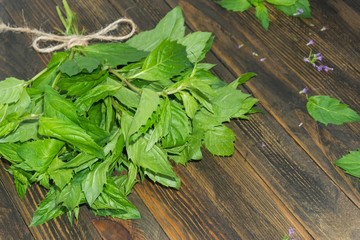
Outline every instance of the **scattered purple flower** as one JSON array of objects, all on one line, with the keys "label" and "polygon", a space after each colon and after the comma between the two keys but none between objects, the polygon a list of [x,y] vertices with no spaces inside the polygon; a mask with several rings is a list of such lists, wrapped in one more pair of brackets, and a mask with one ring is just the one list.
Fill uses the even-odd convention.
[{"label": "scattered purple flower", "polygon": [[322,61],[323,57],[321,53],[317,53],[313,55],[316,57],[316,60],[321,61]]},{"label": "scattered purple flower", "polygon": [[300,91],[299,90],[299,94],[307,94],[308,92],[308,88],[306,87],[304,88]]},{"label": "scattered purple flower", "polygon": [[310,59],[305,57],[304,56],[304,60],[303,58],[304,62],[310,62]]},{"label": "scattered purple flower", "polygon": [[236,47],[239,49],[243,47],[244,45],[245,44],[240,44]]},{"label": "scattered purple flower", "polygon": [[293,229],[292,227],[288,229],[288,235],[291,236],[295,234],[295,232],[294,227]]},{"label": "scattered purple flower", "polygon": [[314,40],[310,39],[312,40],[308,40],[310,41],[306,44],[306,46],[313,45],[315,43]]},{"label": "scattered purple flower", "polygon": [[315,66],[317,70],[318,72],[319,70],[319,72],[323,70],[324,66],[325,65],[315,65]]},{"label": "scattered purple flower", "polygon": [[326,72],[330,71],[331,69],[331,71],[335,69],[332,68],[327,66],[323,66],[323,70]]},{"label": "scattered purple flower", "polygon": [[263,149],[266,148],[266,144],[263,142],[262,141],[261,146]]},{"label": "scattered purple flower", "polygon": [[304,10],[302,8],[298,8],[294,14],[292,15],[294,16],[298,16],[304,13]]},{"label": "scattered purple flower", "polygon": [[264,57],[259,60],[262,62],[263,62],[267,59]]}]

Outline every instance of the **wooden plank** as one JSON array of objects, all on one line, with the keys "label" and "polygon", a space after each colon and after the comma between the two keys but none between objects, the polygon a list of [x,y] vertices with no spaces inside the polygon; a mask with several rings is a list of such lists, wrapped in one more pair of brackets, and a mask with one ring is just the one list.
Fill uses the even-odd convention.
[{"label": "wooden plank", "polygon": [[23,220],[21,216],[14,205],[9,195],[0,178],[0,239],[7,239],[11,240],[22,239],[33,239],[33,238],[26,224]]},{"label": "wooden plank", "polygon": [[[326,94],[339,98],[351,106],[355,110],[359,111],[359,73],[356,67],[359,61],[350,41],[357,38],[350,30],[342,33],[349,37],[344,42],[339,39],[330,40],[328,36],[337,36],[336,32],[329,27],[324,33],[320,31],[321,25],[317,25],[319,30],[312,29],[309,22],[301,22],[272,11],[273,20],[271,31],[265,32],[253,17],[252,13],[248,12],[243,14],[227,12],[215,4],[205,0],[193,1],[177,1],[169,0],[172,6],[178,4],[182,6],[190,27],[194,30],[212,31],[218,39],[213,47],[213,51],[230,70],[237,75],[249,71],[255,71],[258,75],[256,80],[248,82],[246,86],[260,101],[264,107],[314,160],[332,180],[344,190],[349,198],[359,207],[360,205],[358,189],[360,189],[358,181],[354,181],[333,165],[333,161],[350,151],[357,149],[360,136],[360,124],[356,123],[342,126],[326,126],[314,123],[305,109],[306,98],[298,93],[305,87],[309,88],[311,94]],[[303,62],[303,57],[307,56],[309,49],[305,46],[310,37],[318,41],[317,50],[323,53],[329,65],[338,66],[333,73],[318,73],[315,69]],[[351,29],[350,27],[339,25],[342,21],[337,21],[334,16],[330,22],[333,29]],[[315,10],[322,8],[314,3],[314,16],[323,16]],[[267,57],[266,61],[260,63],[260,57]],[[242,49],[237,47],[244,43]],[[261,56],[254,56],[255,52]],[[316,22],[322,22],[319,18]],[[343,51],[335,51],[339,48]],[[299,128],[300,123],[303,127]]]}]

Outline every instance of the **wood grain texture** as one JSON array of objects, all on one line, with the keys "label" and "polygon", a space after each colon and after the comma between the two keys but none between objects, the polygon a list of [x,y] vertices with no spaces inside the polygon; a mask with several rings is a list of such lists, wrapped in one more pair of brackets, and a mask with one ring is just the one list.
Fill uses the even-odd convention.
[{"label": "wood grain texture", "polygon": [[[215,42],[213,49],[218,58],[237,75],[251,70],[258,74],[257,79],[246,84],[247,88],[258,98],[264,107],[331,178],[337,184],[344,189],[355,204],[359,207],[359,182],[350,181],[348,177],[340,170],[333,167],[333,162],[351,150],[355,150],[359,146],[360,132],[360,124],[350,124],[342,126],[326,126],[319,124],[315,124],[305,110],[306,98],[298,93],[305,87],[309,87],[311,95],[330,95],[348,104],[355,110],[359,111],[359,94],[360,90],[359,77],[359,63],[358,52],[352,48],[351,42],[336,39],[331,41],[322,38],[320,30],[323,26],[318,24],[318,31],[307,29],[305,35],[302,28],[308,28],[305,23],[281,16],[272,10],[271,14],[277,16],[271,26],[271,31],[265,32],[257,22],[246,19],[248,13],[242,14],[225,12],[216,5],[204,0],[191,2],[185,1],[169,1],[174,6],[180,3],[193,30],[211,31],[222,39]],[[317,51],[323,53],[327,62],[331,66],[337,66],[333,74],[320,73],[301,60],[308,55],[309,49],[305,46],[310,38],[315,39]],[[330,26],[325,32],[336,35]],[[347,39],[356,39],[351,30]],[[341,24],[341,21],[333,21],[331,26]],[[249,24],[229,24],[229,22],[235,23],[245,22]],[[261,57],[266,57],[265,62],[260,62]],[[245,44],[242,48],[238,49],[238,44]],[[304,127],[299,129],[301,122]],[[347,26],[341,27],[348,30]],[[260,56],[254,56],[255,52]],[[340,67],[345,65],[346,69]]]},{"label": "wood grain texture", "polygon": [[[205,150],[203,161],[190,163],[185,167],[177,165],[174,169],[182,181],[182,187],[178,191],[162,187],[147,180],[137,185],[129,199],[140,209],[142,220],[128,221],[93,216],[85,207],[81,209],[80,221],[71,227],[65,216],[33,229],[27,227],[37,204],[43,199],[45,191],[35,185],[22,201],[18,198],[10,175],[4,171],[6,164],[0,164],[0,187],[1,209],[0,224],[15,227],[11,231],[4,227],[0,227],[0,239],[57,239],[281,239],[290,227],[296,228],[296,239],[347,239],[356,240],[360,234],[360,183],[333,165],[334,160],[359,147],[360,123],[336,126],[317,124],[307,113],[305,108],[306,98],[298,92],[305,87],[309,87],[310,95],[323,94],[339,98],[360,113],[360,57],[359,40],[360,2],[356,0],[336,1],[311,1],[313,18],[305,20],[287,17],[270,8],[271,22],[269,31],[263,30],[252,12],[236,13],[224,10],[212,1],[204,0],[149,0],[103,1],[67,0],[73,10],[79,13],[80,24],[90,33],[123,16],[131,18],[136,22],[140,32],[151,28],[172,8],[180,4],[183,9],[188,31],[212,31],[215,36],[215,43],[206,61],[217,64],[213,71],[224,80],[231,81],[239,74],[249,71],[257,72],[257,77],[246,84],[242,89],[256,96],[260,101],[259,107],[263,112],[252,117],[250,121],[232,121],[229,125],[237,135],[235,155],[228,158],[213,157]],[[50,54],[38,54],[30,48],[31,36],[3,32],[0,36],[0,79],[10,76],[26,79],[30,78],[43,68],[49,59]],[[46,1],[0,0],[0,19],[13,25],[34,27],[53,32],[54,27],[61,27],[54,10],[56,4],[61,4],[60,0]],[[316,40],[312,50],[323,53],[327,65],[334,67],[334,71],[329,73],[318,72],[302,60],[310,52],[306,44],[310,38]]]}]

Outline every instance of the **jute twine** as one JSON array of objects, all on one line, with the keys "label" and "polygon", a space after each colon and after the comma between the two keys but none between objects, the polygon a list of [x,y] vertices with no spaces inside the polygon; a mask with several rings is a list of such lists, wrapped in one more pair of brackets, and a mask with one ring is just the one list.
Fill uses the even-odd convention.
[{"label": "jute twine", "polygon": [[[50,53],[58,50],[65,49],[69,49],[75,46],[84,46],[88,45],[90,41],[94,40],[105,41],[121,41],[126,40],[133,36],[136,30],[136,25],[132,20],[125,18],[121,18],[111,23],[106,27],[94,33],[87,35],[70,35],[68,36],[58,35],[41,31],[36,29],[32,29],[24,27],[12,27],[8,26],[3,23],[0,23],[0,33],[9,31],[12,32],[32,34],[37,36],[33,41],[32,46],[37,52],[44,53]],[[107,35],[110,32],[117,29],[120,24],[127,24],[131,26],[131,30],[128,34],[119,36]],[[53,42],[57,42],[57,44],[53,46],[41,47],[40,45],[41,41],[44,45],[44,43]]]}]

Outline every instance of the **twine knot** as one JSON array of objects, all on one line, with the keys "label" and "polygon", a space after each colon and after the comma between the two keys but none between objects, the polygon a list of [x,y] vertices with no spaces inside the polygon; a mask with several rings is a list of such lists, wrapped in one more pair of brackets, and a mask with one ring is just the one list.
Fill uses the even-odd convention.
[{"label": "twine knot", "polygon": [[[65,36],[53,34],[34,29],[19,27],[11,27],[6,25],[2,23],[0,25],[0,33],[8,31],[14,32],[25,33],[33,34],[37,36],[33,41],[32,46],[37,52],[44,53],[50,53],[62,49],[69,49],[76,46],[87,46],[91,40],[108,41],[121,41],[126,40],[133,36],[136,31],[136,27],[135,23],[131,20],[126,18],[121,18],[111,23],[106,27],[94,33],[87,35],[75,35]],[[112,31],[117,29],[120,24],[127,24],[131,26],[131,31],[127,34],[118,36],[108,35],[108,33]],[[57,44],[53,46],[41,47],[40,44],[43,43],[47,43],[49,42],[57,42]]]}]

